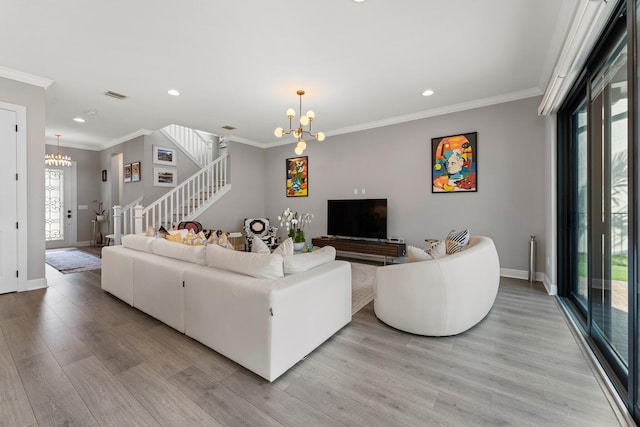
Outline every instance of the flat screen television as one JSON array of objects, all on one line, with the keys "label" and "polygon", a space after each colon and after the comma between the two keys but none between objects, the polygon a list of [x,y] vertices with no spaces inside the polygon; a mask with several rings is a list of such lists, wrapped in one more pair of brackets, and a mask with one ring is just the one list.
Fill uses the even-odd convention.
[{"label": "flat screen television", "polygon": [[387,199],[345,199],[343,200],[328,200],[328,211],[327,234],[336,236],[378,239],[387,239]]}]

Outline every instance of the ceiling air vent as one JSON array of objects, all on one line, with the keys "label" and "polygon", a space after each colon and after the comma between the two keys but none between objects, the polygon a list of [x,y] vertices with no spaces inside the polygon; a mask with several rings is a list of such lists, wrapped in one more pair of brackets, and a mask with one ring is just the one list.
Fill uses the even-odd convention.
[{"label": "ceiling air vent", "polygon": [[234,130],[237,128],[231,125],[226,125],[222,127],[223,129],[228,130]]},{"label": "ceiling air vent", "polygon": [[123,100],[127,98],[127,96],[113,91],[108,91],[104,94],[107,96],[108,96],[121,100]]}]

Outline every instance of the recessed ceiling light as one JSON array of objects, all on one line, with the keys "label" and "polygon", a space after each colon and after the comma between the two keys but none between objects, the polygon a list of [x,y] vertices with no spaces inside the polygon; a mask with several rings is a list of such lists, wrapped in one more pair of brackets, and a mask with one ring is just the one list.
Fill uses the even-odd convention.
[{"label": "recessed ceiling light", "polygon": [[81,117],[76,117],[72,119],[75,121],[81,123],[85,123],[85,119],[84,119]]},{"label": "recessed ceiling light", "polygon": [[424,96],[430,96],[434,94],[434,91],[430,89],[426,90],[421,94]]},{"label": "recessed ceiling light", "polygon": [[180,94],[180,92],[174,89],[170,89],[168,92],[169,95],[175,96],[179,96]]},{"label": "recessed ceiling light", "polygon": [[358,2],[363,2],[366,0],[352,0],[355,2],[360,3]]}]

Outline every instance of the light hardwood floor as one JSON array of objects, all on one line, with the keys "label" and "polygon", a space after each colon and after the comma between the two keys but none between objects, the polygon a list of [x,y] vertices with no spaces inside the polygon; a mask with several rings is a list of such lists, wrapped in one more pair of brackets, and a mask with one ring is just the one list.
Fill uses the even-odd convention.
[{"label": "light hardwood floor", "polygon": [[518,280],[502,279],[497,302],[487,318],[471,330],[456,337],[426,338],[397,331],[376,320],[372,303],[356,314],[351,323],[272,384],[100,290],[100,270],[64,275],[47,266],[48,289],[0,296],[0,426],[53,425],[277,426],[352,426],[511,425],[613,426],[619,425],[553,300],[540,289]]}]

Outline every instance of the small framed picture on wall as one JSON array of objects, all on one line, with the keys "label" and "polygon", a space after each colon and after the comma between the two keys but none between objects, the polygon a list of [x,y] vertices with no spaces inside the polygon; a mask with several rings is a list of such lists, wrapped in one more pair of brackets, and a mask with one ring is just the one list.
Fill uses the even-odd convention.
[{"label": "small framed picture on wall", "polygon": [[135,162],[131,164],[131,180],[132,182],[136,182],[140,181],[141,177],[141,169],[140,162]]},{"label": "small framed picture on wall", "polygon": [[477,167],[478,157],[477,132],[467,133],[435,138],[431,139],[432,169],[432,193],[446,193],[477,192]]},{"label": "small framed picture on wall", "polygon": [[286,159],[286,197],[308,197],[308,156],[290,158]]},{"label": "small framed picture on wall", "polygon": [[174,166],[177,164],[177,159],[176,150],[172,148],[162,147],[154,145],[153,148],[153,163],[161,165]]},{"label": "small framed picture on wall", "polygon": [[169,187],[175,187],[177,184],[177,168],[154,167],[154,186]]},{"label": "small framed picture on wall", "polygon": [[125,164],[123,168],[123,172],[124,180],[125,183],[130,183],[132,178],[131,173],[131,164]]}]

